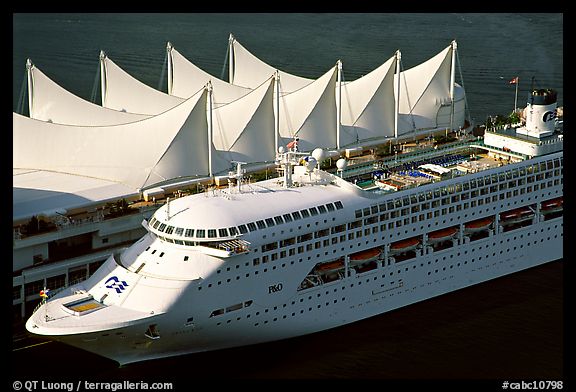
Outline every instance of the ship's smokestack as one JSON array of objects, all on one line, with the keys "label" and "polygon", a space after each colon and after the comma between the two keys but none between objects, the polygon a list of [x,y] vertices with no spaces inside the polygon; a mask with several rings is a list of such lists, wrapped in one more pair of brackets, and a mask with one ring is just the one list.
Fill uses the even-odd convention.
[{"label": "ship's smokestack", "polygon": [[557,91],[550,89],[533,89],[530,94],[525,112],[526,122],[526,126],[517,130],[517,132],[529,136],[540,138],[552,135],[554,133],[555,125],[557,102]]}]

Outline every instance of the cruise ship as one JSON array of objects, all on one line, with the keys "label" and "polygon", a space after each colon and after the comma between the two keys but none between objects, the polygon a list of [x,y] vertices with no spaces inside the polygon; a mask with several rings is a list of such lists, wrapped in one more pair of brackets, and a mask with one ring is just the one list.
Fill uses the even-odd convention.
[{"label": "cruise ship", "polygon": [[277,150],[278,177],[254,183],[245,181],[241,164],[229,176],[228,186],[168,201],[141,223],[148,233],[126,250],[112,255],[89,279],[48,295],[25,324],[27,330],[117,361],[121,364],[284,339],[337,327],[515,272],[563,258],[563,134],[556,117],[556,91],[547,89],[532,89],[523,122],[503,129],[487,129],[484,136],[445,148],[403,154],[356,169],[343,158],[337,161],[335,173],[319,169],[326,152],[318,148],[311,154],[298,152],[297,142]]}]

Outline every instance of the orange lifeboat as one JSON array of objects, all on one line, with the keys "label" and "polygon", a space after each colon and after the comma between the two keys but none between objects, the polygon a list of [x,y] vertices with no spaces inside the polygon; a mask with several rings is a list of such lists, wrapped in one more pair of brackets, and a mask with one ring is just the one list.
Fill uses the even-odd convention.
[{"label": "orange lifeboat", "polygon": [[316,267],[316,271],[322,273],[333,271],[344,267],[344,261],[343,259],[340,259],[324,263],[319,265]]},{"label": "orange lifeboat", "polygon": [[548,200],[541,203],[541,211],[543,214],[547,214],[555,212],[562,211],[563,209],[563,197],[559,197],[554,199]]},{"label": "orange lifeboat", "polygon": [[395,242],[391,244],[390,249],[390,253],[400,253],[415,249],[418,244],[420,243],[420,239],[417,237],[413,237],[407,239]]},{"label": "orange lifeboat", "polygon": [[465,223],[464,225],[465,231],[469,233],[481,231],[487,229],[491,225],[495,218],[491,217],[487,217],[485,218],[484,218]]},{"label": "orange lifeboat", "polygon": [[355,253],[351,255],[350,256],[350,262],[353,264],[364,263],[376,260],[380,255],[383,251],[379,248],[374,248],[370,249]]},{"label": "orange lifeboat", "polygon": [[449,227],[451,228],[447,228],[435,231],[428,234],[428,242],[430,243],[434,243],[443,241],[447,240],[451,238],[459,231],[459,227]]},{"label": "orange lifeboat", "polygon": [[528,207],[522,207],[520,208],[501,213],[500,216],[500,220],[501,224],[507,224],[518,223],[530,219],[534,216],[534,212]]}]

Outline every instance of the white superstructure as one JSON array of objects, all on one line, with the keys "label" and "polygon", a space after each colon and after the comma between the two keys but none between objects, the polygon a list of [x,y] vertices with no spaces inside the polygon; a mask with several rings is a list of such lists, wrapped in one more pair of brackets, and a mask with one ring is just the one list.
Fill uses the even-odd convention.
[{"label": "white superstructure", "polygon": [[[57,293],[39,308],[27,322],[27,329],[124,363],[287,338],[339,326],[490,279],[562,258],[563,228],[562,206],[563,186],[563,150],[507,164],[482,166],[473,173],[455,172],[453,167],[474,156],[448,155],[423,160],[418,154],[418,165],[440,163],[455,173],[444,178],[422,177],[416,169],[391,168],[387,180],[399,184],[396,191],[366,190],[339,177],[317,169],[315,159],[293,151],[281,149],[277,160],[284,176],[256,183],[242,183],[240,170],[230,173],[230,187],[169,201],[143,224],[149,233],[124,252],[111,256],[97,272],[86,281]],[[467,146],[464,150],[493,148],[478,143]]]}]

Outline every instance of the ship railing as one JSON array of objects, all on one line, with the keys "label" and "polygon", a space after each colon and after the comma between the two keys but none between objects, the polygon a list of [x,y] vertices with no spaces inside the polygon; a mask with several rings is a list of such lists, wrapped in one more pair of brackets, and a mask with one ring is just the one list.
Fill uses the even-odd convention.
[{"label": "ship railing", "polygon": [[70,282],[66,285],[60,287],[49,291],[47,295],[47,298],[42,299],[37,305],[32,312],[33,315],[41,306],[47,302],[53,297],[59,293],[73,287],[75,285],[84,280],[75,280],[71,282]]}]

